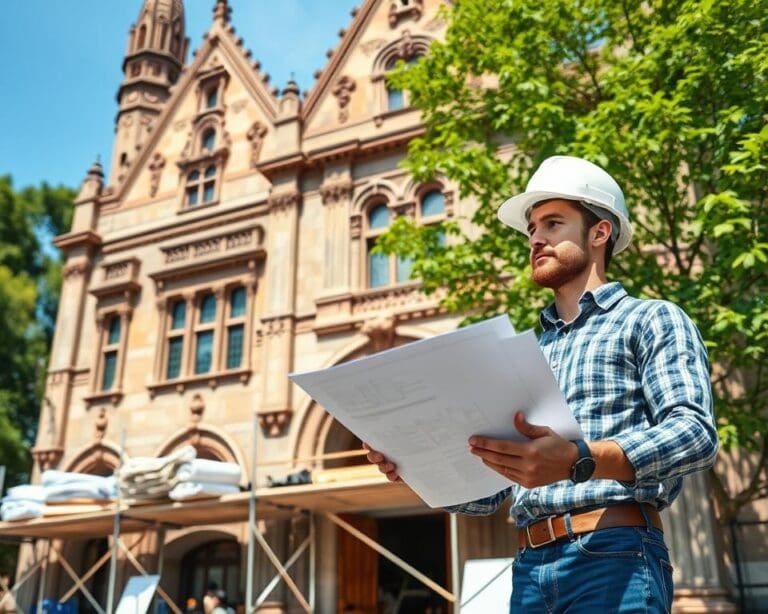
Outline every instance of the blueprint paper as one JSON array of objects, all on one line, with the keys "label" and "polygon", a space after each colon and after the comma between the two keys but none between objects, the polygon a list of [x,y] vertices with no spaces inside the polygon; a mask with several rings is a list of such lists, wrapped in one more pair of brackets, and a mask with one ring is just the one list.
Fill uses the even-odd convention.
[{"label": "blueprint paper", "polygon": [[445,507],[489,496],[509,486],[511,482],[489,468],[469,452],[468,439],[474,434],[513,439],[524,439],[513,427],[513,415],[522,410],[531,423],[546,425],[568,439],[583,438],[582,432],[561,393],[532,331],[516,335],[507,316],[500,316],[477,324],[322,370],[290,374],[290,378],[354,434],[396,463],[401,478],[431,507]]}]

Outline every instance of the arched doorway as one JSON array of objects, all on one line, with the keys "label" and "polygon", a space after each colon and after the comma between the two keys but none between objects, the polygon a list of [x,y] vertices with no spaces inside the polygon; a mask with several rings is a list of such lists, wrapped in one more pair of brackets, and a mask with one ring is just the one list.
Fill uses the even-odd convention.
[{"label": "arched doorway", "polygon": [[236,541],[227,539],[208,542],[191,550],[181,560],[181,590],[176,603],[184,604],[189,597],[195,597],[200,604],[206,590],[210,588],[222,588],[227,592],[230,605],[234,606],[243,602],[241,583],[241,572],[242,560],[240,544]]}]

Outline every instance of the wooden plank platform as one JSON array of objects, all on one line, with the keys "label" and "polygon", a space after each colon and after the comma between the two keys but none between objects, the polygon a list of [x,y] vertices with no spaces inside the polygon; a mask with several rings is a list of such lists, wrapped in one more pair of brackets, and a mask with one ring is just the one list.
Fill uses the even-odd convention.
[{"label": "wooden plank platform", "polygon": [[[425,504],[403,483],[391,484],[382,476],[317,484],[310,484],[256,489],[256,509],[258,518],[272,518],[289,515],[301,510],[339,512],[387,511],[401,509],[426,508]],[[134,533],[161,526],[183,527],[247,521],[250,493],[242,492],[216,498],[177,502],[164,501],[121,507],[120,533]],[[11,522],[0,522],[0,537],[21,538],[82,539],[112,535],[115,509],[104,511],[57,516]]]}]

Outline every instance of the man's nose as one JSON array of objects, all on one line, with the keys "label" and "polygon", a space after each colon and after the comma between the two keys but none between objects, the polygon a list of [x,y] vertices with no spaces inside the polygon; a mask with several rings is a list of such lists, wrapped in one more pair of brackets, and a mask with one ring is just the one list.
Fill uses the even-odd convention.
[{"label": "man's nose", "polygon": [[529,244],[532,248],[536,247],[540,247],[545,245],[546,241],[542,233],[538,230],[533,230],[529,236]]}]

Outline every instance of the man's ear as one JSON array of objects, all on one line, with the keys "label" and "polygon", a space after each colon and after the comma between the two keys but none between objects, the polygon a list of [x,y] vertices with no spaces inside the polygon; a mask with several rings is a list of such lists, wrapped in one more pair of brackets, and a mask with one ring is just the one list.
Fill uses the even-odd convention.
[{"label": "man's ear", "polygon": [[612,231],[612,224],[609,220],[603,219],[593,226],[593,235],[592,244],[595,246],[606,244],[611,237]]}]

